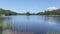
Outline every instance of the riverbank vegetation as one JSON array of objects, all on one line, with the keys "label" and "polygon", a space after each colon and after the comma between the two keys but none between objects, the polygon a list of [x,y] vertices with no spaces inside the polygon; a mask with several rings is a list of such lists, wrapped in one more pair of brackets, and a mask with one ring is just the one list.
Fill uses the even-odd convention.
[{"label": "riverbank vegetation", "polygon": [[28,12],[24,13],[17,13],[13,11],[9,10],[7,10],[0,8],[0,16],[6,16],[17,15],[60,15],[60,9],[52,10],[45,10],[44,12],[32,13]]},{"label": "riverbank vegetation", "polygon": [[0,16],[8,16],[13,15],[17,15],[17,13],[10,10],[7,10],[0,8]]},{"label": "riverbank vegetation", "polygon": [[56,9],[58,10],[53,10],[49,11],[49,10],[42,12],[37,13],[37,15],[60,15],[60,9]]},{"label": "riverbank vegetation", "polygon": [[[45,10],[44,12],[32,13],[28,12],[24,13],[17,13],[13,11],[9,10],[7,10],[0,8],[0,16],[6,16],[17,15],[28,15],[26,16],[33,15],[60,15],[60,9],[52,10]],[[2,31],[4,26],[3,22],[0,21],[0,34],[2,34]],[[4,27],[6,28],[10,28],[12,26],[8,24]]]},{"label": "riverbank vegetation", "polygon": [[4,30],[8,29],[12,27],[10,23],[9,25],[8,22],[5,26],[4,23],[0,22],[0,34],[2,34],[3,30],[4,28]]},{"label": "riverbank vegetation", "polygon": [[24,13],[20,13],[19,15],[60,15],[60,9],[55,9],[57,10],[45,10],[44,12],[32,13],[28,12]]}]

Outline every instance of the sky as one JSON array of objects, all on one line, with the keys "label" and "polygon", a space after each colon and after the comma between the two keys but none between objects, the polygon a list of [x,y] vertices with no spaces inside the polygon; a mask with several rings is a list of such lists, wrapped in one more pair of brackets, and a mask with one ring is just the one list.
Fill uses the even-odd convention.
[{"label": "sky", "polygon": [[0,0],[0,8],[1,8],[14,11],[14,12],[21,13],[29,12],[34,13],[41,12],[45,10],[49,10],[56,9],[60,8],[60,0]]}]

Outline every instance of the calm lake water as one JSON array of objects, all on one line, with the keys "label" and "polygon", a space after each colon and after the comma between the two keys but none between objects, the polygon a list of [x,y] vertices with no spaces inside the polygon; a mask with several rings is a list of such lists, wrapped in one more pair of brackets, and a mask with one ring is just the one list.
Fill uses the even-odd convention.
[{"label": "calm lake water", "polygon": [[2,21],[4,23],[9,23],[13,26],[12,27],[11,29],[18,32],[34,32],[36,34],[45,34],[47,32],[60,32],[60,16],[35,16],[31,15],[33,16],[10,16],[0,17],[0,23]]}]

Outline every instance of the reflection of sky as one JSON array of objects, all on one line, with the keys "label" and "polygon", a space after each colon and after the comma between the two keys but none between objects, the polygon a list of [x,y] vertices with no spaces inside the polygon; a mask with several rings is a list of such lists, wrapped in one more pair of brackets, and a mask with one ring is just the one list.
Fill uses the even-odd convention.
[{"label": "reflection of sky", "polygon": [[52,25],[52,24],[56,24],[55,25],[60,23],[59,19],[60,20],[58,17],[59,16],[55,17],[45,17],[45,21],[48,23]]},{"label": "reflection of sky", "polygon": [[52,25],[55,24],[56,24],[53,18],[49,17],[51,18],[48,18],[48,20],[46,22]]},{"label": "reflection of sky", "polygon": [[9,19],[5,19],[6,22],[11,22],[12,24],[15,28],[13,29],[16,29],[20,31],[32,31],[36,32],[45,31],[59,31],[60,29],[60,23],[59,25],[60,20],[58,23],[57,21],[59,20],[57,17],[51,17],[39,16],[11,16],[11,18]]},{"label": "reflection of sky", "polygon": [[43,20],[42,18],[44,17],[36,16],[20,16],[18,17],[12,17],[11,21],[16,22],[14,21],[19,22],[39,22]]},{"label": "reflection of sky", "polygon": [[60,27],[60,20],[59,22],[60,19],[57,17],[46,17],[45,19],[46,25],[47,23],[50,27],[56,29],[54,30],[58,29],[59,31]]}]

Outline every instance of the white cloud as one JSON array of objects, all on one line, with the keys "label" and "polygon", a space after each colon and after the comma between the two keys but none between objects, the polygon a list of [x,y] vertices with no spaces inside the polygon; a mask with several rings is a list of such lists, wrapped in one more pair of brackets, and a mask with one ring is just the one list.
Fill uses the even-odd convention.
[{"label": "white cloud", "polygon": [[47,10],[55,10],[59,8],[56,7],[48,7]]}]

